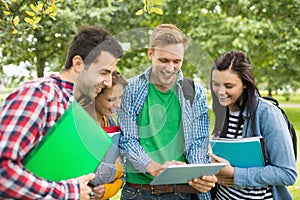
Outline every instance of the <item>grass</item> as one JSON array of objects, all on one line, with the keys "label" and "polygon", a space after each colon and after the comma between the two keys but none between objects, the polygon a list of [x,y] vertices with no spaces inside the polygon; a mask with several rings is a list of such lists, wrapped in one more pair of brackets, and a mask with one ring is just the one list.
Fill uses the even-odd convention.
[{"label": "grass", "polygon": [[[289,100],[285,100],[287,99],[282,95],[275,95],[272,97],[274,97],[282,104],[288,103],[291,104],[300,104],[300,94],[294,94],[290,96]],[[267,95],[265,94],[261,94],[265,96]]]}]

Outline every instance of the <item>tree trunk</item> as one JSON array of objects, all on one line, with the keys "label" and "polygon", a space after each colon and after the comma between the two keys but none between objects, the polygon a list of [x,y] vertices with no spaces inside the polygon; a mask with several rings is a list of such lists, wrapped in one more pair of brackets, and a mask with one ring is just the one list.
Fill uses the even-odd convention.
[{"label": "tree trunk", "polygon": [[37,77],[39,77],[39,78],[44,76],[44,69],[45,67],[44,66],[45,62],[43,60],[45,59],[40,60],[42,59],[38,59],[37,62]]},{"label": "tree trunk", "polygon": [[270,87],[268,90],[268,96],[272,97],[272,89]]},{"label": "tree trunk", "polygon": [[37,39],[36,45],[35,45],[37,53],[36,54],[37,56],[36,63],[37,77],[43,77],[44,75],[44,70],[46,62],[46,57],[45,53],[46,53],[45,49],[46,49],[48,44],[47,43],[45,36],[42,31],[35,31],[35,36]]}]

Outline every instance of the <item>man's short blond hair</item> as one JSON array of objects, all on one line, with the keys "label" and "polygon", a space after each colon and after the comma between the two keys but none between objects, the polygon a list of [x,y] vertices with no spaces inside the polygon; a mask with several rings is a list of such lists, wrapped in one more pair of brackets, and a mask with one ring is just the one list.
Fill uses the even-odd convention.
[{"label": "man's short blond hair", "polygon": [[161,24],[154,29],[150,37],[150,48],[154,48],[158,46],[162,46],[165,45],[182,43],[184,46],[185,51],[188,48],[189,42],[185,34],[178,28],[175,25],[171,24]]}]

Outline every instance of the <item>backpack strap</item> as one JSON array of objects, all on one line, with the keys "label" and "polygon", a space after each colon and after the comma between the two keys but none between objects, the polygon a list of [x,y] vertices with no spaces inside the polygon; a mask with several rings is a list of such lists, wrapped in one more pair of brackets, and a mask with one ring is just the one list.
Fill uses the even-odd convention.
[{"label": "backpack strap", "polygon": [[262,97],[262,98],[269,101],[275,105],[278,109],[280,109],[281,112],[287,124],[288,128],[292,141],[293,147],[295,158],[296,161],[297,159],[297,134],[293,125],[290,121],[287,115],[283,109],[279,106],[279,104],[278,100],[272,97],[266,96]]},{"label": "backpack strap", "polygon": [[194,81],[192,79],[184,77],[183,80],[182,86],[183,90],[183,93],[186,100],[189,100],[191,105],[192,105],[194,98],[195,94]]},{"label": "backpack strap", "polygon": [[266,100],[271,101],[275,106],[279,107],[279,103],[278,100],[272,97],[268,96],[263,96],[262,98]]}]

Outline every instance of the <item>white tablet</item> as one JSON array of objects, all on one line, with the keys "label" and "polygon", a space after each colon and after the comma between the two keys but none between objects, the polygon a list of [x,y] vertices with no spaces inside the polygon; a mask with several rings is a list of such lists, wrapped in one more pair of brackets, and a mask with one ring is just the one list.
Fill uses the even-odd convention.
[{"label": "white tablet", "polygon": [[225,163],[210,163],[206,164],[197,164],[175,165],[171,165],[164,169],[157,177],[153,179],[150,185],[155,185],[174,184],[184,184],[196,177],[206,176],[210,176],[215,174],[220,170],[227,164]]}]

